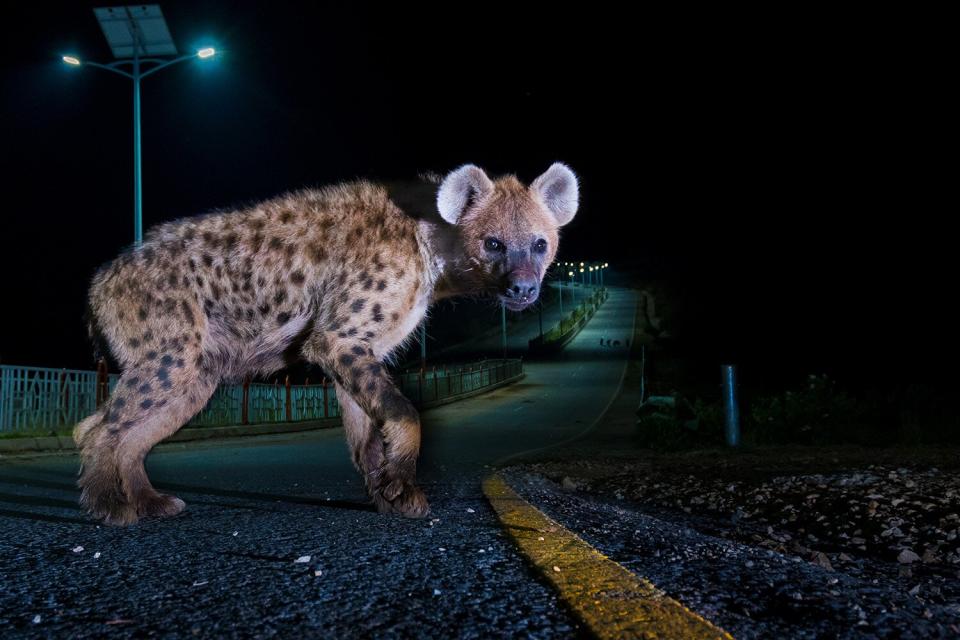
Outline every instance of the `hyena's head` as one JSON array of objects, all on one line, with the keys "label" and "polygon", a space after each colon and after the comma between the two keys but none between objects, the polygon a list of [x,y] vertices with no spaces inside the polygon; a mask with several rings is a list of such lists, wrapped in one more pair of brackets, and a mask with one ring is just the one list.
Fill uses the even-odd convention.
[{"label": "hyena's head", "polygon": [[448,222],[457,226],[468,273],[462,274],[476,293],[495,294],[508,309],[519,311],[534,302],[538,297],[543,276],[556,255],[558,240],[558,229],[572,220],[578,208],[578,185],[576,176],[567,166],[556,162],[527,188],[512,175],[492,181],[483,170],[473,165],[462,166],[445,177],[438,191],[437,203],[440,214]]}]

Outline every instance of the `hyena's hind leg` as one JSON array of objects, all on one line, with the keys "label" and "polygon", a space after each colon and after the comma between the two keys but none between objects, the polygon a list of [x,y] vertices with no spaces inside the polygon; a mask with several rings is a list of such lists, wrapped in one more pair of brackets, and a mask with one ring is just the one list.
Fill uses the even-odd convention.
[{"label": "hyena's hind leg", "polygon": [[110,524],[124,525],[136,523],[140,517],[163,517],[175,515],[184,509],[184,503],[179,498],[158,493],[151,484],[145,472],[144,459],[153,446],[175,432],[206,403],[216,386],[216,380],[212,375],[200,373],[191,362],[165,355],[149,365],[142,365],[124,372],[110,399],[98,412],[80,424],[75,431],[75,439],[81,452],[81,472],[78,484],[81,489],[81,503],[93,516]]}]

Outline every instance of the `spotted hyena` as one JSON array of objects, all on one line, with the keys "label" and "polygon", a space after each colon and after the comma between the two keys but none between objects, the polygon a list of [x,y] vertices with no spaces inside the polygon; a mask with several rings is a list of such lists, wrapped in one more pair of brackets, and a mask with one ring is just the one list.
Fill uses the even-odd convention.
[{"label": "spotted hyena", "polygon": [[152,230],[142,243],[96,273],[89,294],[91,332],[106,343],[123,372],[108,402],[78,425],[73,434],[81,452],[81,503],[96,517],[113,524],[132,524],[142,517],[177,515],[186,505],[178,498],[156,492],[145,473],[144,459],[153,446],[175,432],[206,403],[219,382],[275,371],[297,356],[322,367],[334,381],[350,450],[378,510],[417,517],[428,513],[428,501],[414,480],[421,435],[418,414],[397,387],[383,364],[423,319],[432,301],[463,293],[496,295],[508,309],[519,310],[537,300],[541,280],[557,249],[559,227],[572,220],[578,205],[578,181],[570,169],[558,162],[527,187],[512,176],[492,180],[479,168],[469,164],[445,176],[426,207],[410,207],[381,185],[359,182],[293,193],[244,209],[166,223]]}]

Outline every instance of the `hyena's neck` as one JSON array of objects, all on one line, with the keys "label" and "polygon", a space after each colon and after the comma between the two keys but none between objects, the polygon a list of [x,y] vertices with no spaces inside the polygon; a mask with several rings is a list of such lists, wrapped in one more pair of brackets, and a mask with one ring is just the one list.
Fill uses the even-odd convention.
[{"label": "hyena's neck", "polygon": [[464,259],[459,234],[455,226],[440,222],[422,220],[418,222],[418,235],[420,239],[421,249],[430,272],[428,276],[433,284],[433,301],[449,297],[475,292],[473,265]]}]

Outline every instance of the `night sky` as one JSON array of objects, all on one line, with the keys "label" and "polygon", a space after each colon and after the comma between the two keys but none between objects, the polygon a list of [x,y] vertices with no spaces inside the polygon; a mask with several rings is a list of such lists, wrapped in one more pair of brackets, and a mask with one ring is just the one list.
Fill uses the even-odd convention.
[{"label": "night sky", "polygon": [[[385,8],[270,2],[161,2],[175,42],[183,53],[209,43],[223,52],[216,59],[184,63],[143,81],[144,225],[252,202],[296,188],[355,178],[411,178],[421,171],[445,172],[467,161],[530,181],[557,159],[567,163],[581,176],[581,213],[564,231],[559,259],[606,260],[629,282],[659,281],[677,294],[678,330],[689,349],[709,364],[736,358],[757,377],[829,371],[849,383],[956,381],[955,249],[943,219],[956,213],[935,195],[948,178],[936,120],[949,90],[927,63],[936,56],[904,38],[911,26],[889,22],[880,29],[866,16],[664,13],[566,6],[475,3],[469,13],[396,2]],[[3,305],[0,362],[89,368],[92,362],[81,316],[90,275],[132,241],[131,83],[95,69],[68,68],[58,60],[65,52],[107,63],[111,56],[89,4],[22,3],[3,11],[2,209],[0,236]]]}]

